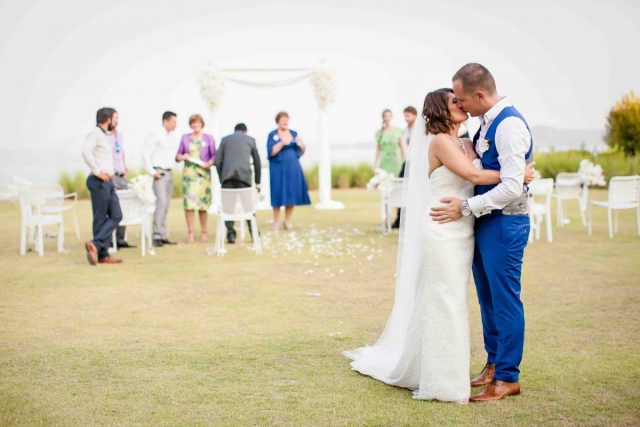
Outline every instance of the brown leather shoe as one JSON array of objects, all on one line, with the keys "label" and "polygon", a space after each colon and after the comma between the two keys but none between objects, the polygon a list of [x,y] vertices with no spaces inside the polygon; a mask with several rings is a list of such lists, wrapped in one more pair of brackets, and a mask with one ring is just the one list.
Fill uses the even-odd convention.
[{"label": "brown leather shoe", "polygon": [[471,387],[478,387],[486,385],[490,383],[493,379],[495,372],[495,364],[487,363],[480,374],[473,378],[470,383]]},{"label": "brown leather shoe", "polygon": [[498,380],[494,380],[490,383],[489,383],[485,390],[477,395],[471,397],[470,402],[482,402],[500,400],[508,396],[516,395],[520,395],[520,386],[518,382],[509,383]]},{"label": "brown leather shoe", "polygon": [[98,252],[96,247],[93,243],[92,241],[89,241],[85,243],[86,254],[88,262],[92,265],[95,266],[97,263]]},{"label": "brown leather shoe", "polygon": [[110,257],[111,256],[103,258],[102,258],[97,261],[100,263],[109,264],[113,264],[122,263],[122,259],[118,258]]}]

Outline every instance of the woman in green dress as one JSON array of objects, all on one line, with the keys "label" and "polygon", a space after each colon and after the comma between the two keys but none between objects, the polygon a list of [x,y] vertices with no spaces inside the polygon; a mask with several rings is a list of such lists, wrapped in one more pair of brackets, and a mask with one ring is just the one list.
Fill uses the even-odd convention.
[{"label": "woman in green dress", "polygon": [[374,166],[375,170],[379,168],[391,173],[395,176],[399,175],[404,159],[403,131],[399,128],[392,126],[392,114],[389,109],[385,109],[382,114],[382,125],[381,129],[377,131],[375,136],[376,140],[376,152]]},{"label": "woman in green dress", "polygon": [[203,133],[204,123],[202,116],[196,114],[189,117],[189,124],[192,129],[193,133],[183,135],[178,152],[176,156],[176,162],[184,161],[183,176],[183,203],[188,230],[188,236],[187,243],[194,243],[194,235],[195,211],[198,210],[201,230],[201,241],[205,243],[208,239],[207,232],[207,211],[211,203],[212,196],[211,187],[211,175],[210,168],[214,164],[216,153],[215,142],[212,135]]}]

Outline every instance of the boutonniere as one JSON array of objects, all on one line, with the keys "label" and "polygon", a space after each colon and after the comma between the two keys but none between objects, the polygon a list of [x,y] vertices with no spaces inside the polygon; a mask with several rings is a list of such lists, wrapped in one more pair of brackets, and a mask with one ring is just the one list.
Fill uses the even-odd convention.
[{"label": "boutonniere", "polygon": [[207,146],[207,142],[203,140],[202,143],[202,147],[206,147]]},{"label": "boutonniere", "polygon": [[276,143],[281,139],[279,137],[276,133],[273,138]]},{"label": "boutonniere", "polygon": [[490,145],[490,141],[484,139],[480,139],[478,145],[478,151],[480,155],[481,155],[489,149]]}]

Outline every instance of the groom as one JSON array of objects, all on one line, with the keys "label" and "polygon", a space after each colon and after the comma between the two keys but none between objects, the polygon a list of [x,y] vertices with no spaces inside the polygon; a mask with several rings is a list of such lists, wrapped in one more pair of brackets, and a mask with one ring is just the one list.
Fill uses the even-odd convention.
[{"label": "groom", "polygon": [[525,324],[523,305],[520,298],[521,286],[521,272],[524,249],[528,240],[530,223],[527,213],[527,194],[524,185],[525,164],[532,158],[533,143],[528,126],[523,117],[506,98],[501,98],[497,93],[494,78],[484,66],[472,62],[463,66],[453,77],[453,88],[457,105],[472,116],[480,118],[481,126],[473,140],[476,152],[481,159],[483,168],[500,172],[501,182],[496,185],[479,185],[475,187],[475,196],[467,200],[461,200],[453,197],[440,199],[445,205],[431,209],[431,217],[442,224],[473,214],[476,218],[475,227],[476,242],[473,263],[473,273],[481,310],[485,348],[488,355],[487,363],[482,372],[471,381],[471,387],[488,386],[480,393],[469,400],[477,402],[496,400],[520,393],[519,376],[519,365],[522,360]]}]

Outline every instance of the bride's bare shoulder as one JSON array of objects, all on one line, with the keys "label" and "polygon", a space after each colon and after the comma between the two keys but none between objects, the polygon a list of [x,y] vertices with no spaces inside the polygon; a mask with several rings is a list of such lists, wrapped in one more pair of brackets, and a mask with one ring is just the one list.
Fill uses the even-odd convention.
[{"label": "bride's bare shoulder", "polygon": [[438,145],[443,143],[446,142],[448,138],[449,138],[447,134],[441,133],[435,135],[431,142],[432,145]]}]

